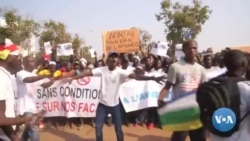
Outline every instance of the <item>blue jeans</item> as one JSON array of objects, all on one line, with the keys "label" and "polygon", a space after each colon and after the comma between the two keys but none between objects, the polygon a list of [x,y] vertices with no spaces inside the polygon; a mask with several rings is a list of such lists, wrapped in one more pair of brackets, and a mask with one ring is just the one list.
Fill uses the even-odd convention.
[{"label": "blue jeans", "polygon": [[[35,121],[35,123],[27,125],[26,126],[23,132],[22,137],[22,141],[28,141],[30,138],[30,141],[39,141],[40,139],[38,127],[37,123]],[[27,112],[23,114],[25,115],[23,116],[28,117],[30,116],[34,113]]]},{"label": "blue jeans", "polygon": [[103,131],[102,133],[103,126],[105,122],[106,118],[109,113],[111,114],[114,125],[117,138],[117,141],[124,141],[124,138],[122,128],[122,120],[121,115],[120,104],[116,106],[112,107],[106,106],[100,103],[99,103],[97,107],[96,114],[95,123],[96,141],[103,141]]}]

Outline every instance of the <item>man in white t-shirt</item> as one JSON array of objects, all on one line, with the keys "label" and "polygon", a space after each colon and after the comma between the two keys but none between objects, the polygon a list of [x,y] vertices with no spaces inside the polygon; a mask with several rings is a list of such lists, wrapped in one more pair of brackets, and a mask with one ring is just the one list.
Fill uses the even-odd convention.
[{"label": "man in white t-shirt", "polygon": [[21,62],[19,58],[18,57],[18,49],[16,45],[12,43],[4,43],[0,44],[0,96],[0,140],[5,141],[10,141],[8,140],[15,141],[19,141],[19,137],[18,136],[11,125],[15,125],[30,122],[34,118],[33,114],[31,117],[25,118],[27,117],[21,118],[16,118],[15,113],[15,104],[14,91],[11,74],[15,74],[17,71],[21,70]]},{"label": "man in white t-shirt", "polygon": [[119,67],[117,67],[119,60],[119,54],[115,52],[111,52],[108,56],[107,61],[107,66],[96,68],[89,72],[82,73],[80,76],[73,77],[70,81],[77,79],[88,76],[100,76],[101,78],[101,93],[98,106],[97,105],[96,116],[95,121],[96,141],[103,141],[103,137],[102,130],[107,114],[111,113],[115,128],[117,139],[117,141],[124,141],[124,138],[122,128],[122,120],[120,107],[118,90],[121,83],[122,83],[121,79],[125,77],[140,80],[154,80],[158,82],[162,81],[165,77],[147,77],[143,75],[136,75],[135,73],[131,73],[127,71],[123,70]]},{"label": "man in white t-shirt", "polygon": [[[46,83],[45,84],[43,80],[41,80],[50,76],[39,76],[36,74],[32,73],[35,67],[35,61],[32,57],[28,56],[23,59],[24,70],[19,71],[16,76],[16,80],[18,91],[18,100],[17,105],[19,113],[19,115],[27,117],[31,116],[33,114],[38,112],[36,106],[35,97],[37,96],[33,94],[30,88],[31,88],[31,83],[35,84],[37,86],[41,85],[41,86],[45,88],[48,87],[53,84],[53,80]],[[39,141],[39,135],[38,126],[36,122],[34,122],[34,123],[26,125],[22,135],[22,141],[28,141],[30,138],[30,141]]]}]

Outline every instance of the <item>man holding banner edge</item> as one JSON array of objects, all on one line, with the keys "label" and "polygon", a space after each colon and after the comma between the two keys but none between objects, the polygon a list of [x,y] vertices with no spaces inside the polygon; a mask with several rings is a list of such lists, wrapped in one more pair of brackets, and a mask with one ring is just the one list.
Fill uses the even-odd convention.
[{"label": "man holding banner edge", "polygon": [[115,127],[116,134],[117,138],[117,141],[124,141],[124,138],[122,128],[122,121],[120,107],[118,90],[122,82],[122,78],[126,78],[125,77],[138,80],[153,80],[159,83],[163,82],[166,77],[165,76],[157,77],[148,77],[143,75],[139,75],[134,73],[130,74],[130,73],[118,67],[117,68],[119,61],[119,54],[116,52],[110,52],[107,59],[107,66],[96,68],[89,72],[83,72],[79,75],[73,77],[69,80],[70,84],[73,80],[82,78],[88,76],[97,76],[101,77],[101,90],[100,101],[97,107],[96,114],[95,124],[96,136],[96,141],[103,141],[103,136],[102,131],[103,125],[105,122],[106,116],[110,113],[112,116]]}]

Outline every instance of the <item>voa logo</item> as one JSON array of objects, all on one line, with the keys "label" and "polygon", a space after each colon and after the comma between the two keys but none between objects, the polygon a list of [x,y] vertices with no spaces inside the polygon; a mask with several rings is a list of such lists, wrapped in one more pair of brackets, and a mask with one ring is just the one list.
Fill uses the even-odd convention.
[{"label": "voa logo", "polygon": [[235,114],[231,109],[227,108],[220,108],[218,109],[214,112],[214,113],[212,117],[212,123],[215,128],[219,131],[221,132],[225,132],[229,131],[234,128],[234,127],[236,124],[236,116]]},{"label": "voa logo", "polygon": [[233,124],[234,123],[233,119],[231,115],[226,116],[226,117],[222,115],[215,115],[215,119],[217,123],[217,124],[221,124],[222,122],[228,124]]}]

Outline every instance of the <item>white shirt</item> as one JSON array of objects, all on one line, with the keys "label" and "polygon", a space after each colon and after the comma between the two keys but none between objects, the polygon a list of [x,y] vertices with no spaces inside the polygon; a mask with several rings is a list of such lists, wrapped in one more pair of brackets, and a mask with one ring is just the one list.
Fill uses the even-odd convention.
[{"label": "white shirt", "polygon": [[[230,137],[220,137],[213,134],[210,135],[210,140],[213,141],[249,141],[250,135],[250,115],[249,115],[242,121],[241,121],[239,130],[236,132]],[[249,84],[248,84],[244,82],[239,82],[238,85],[240,93],[241,102],[240,109],[241,113],[241,117],[242,117],[247,114],[246,113],[250,111],[250,86],[250,82],[248,82]]]},{"label": "white shirt", "polygon": [[163,69],[162,68],[158,69],[157,70],[153,68],[152,71],[155,72],[164,73]]},{"label": "white shirt", "polygon": [[17,111],[19,112],[19,115],[23,115],[26,112],[36,113],[37,112],[35,99],[34,97],[35,95],[31,93],[29,93],[29,85],[28,83],[24,83],[23,80],[28,77],[36,76],[36,74],[34,74],[25,70],[22,70],[18,72],[16,76],[16,80],[18,92],[17,91],[18,98],[17,107],[18,107]]},{"label": "white shirt", "polygon": [[[12,77],[10,73],[4,68],[0,67],[0,99],[1,101],[5,101],[5,105],[6,107],[5,112],[5,116],[10,118],[14,118],[15,116],[15,103],[14,90],[12,81]],[[0,127],[0,138],[3,139],[8,140],[8,138],[2,130]],[[16,127],[14,126],[13,126],[14,128]]]},{"label": "white shirt", "polygon": [[129,66],[133,66],[133,62],[130,62],[129,60]]},{"label": "white shirt", "polygon": [[130,71],[128,72],[133,73],[135,69],[134,67],[130,66],[128,66],[126,70],[126,71]]},{"label": "white shirt", "polygon": [[37,74],[37,71],[39,70],[35,69],[31,72],[34,74]]},{"label": "white shirt", "polygon": [[132,74],[128,71],[122,70],[121,68],[117,67],[115,70],[111,71],[109,70],[107,66],[102,67],[96,68],[92,70],[92,74],[95,76],[100,76],[101,78],[101,92],[99,102],[107,106],[113,107],[118,105],[119,103],[119,95],[118,93],[119,87],[122,83],[122,78],[123,80],[126,76],[127,78],[129,74]]},{"label": "white shirt", "polygon": [[17,101],[18,103],[17,98],[18,98],[17,93],[17,89],[16,80],[16,76],[15,75],[11,75],[14,92],[15,104],[15,112],[16,116],[19,116],[17,109]]},{"label": "white shirt", "polygon": [[153,69],[151,73],[153,74],[153,76],[157,77],[165,75],[166,76],[168,75],[162,70],[164,69],[159,69],[157,70]]},{"label": "white shirt", "polygon": [[[128,66],[126,69],[123,69],[125,71],[130,74],[134,72],[135,68],[131,66]],[[123,82],[130,80],[127,76],[125,78],[123,78],[121,80],[123,84]],[[122,68],[121,68],[122,69]]]},{"label": "white shirt", "polygon": [[208,69],[206,67],[206,75],[208,80],[209,80],[223,74],[224,73],[226,72],[221,71],[223,70],[217,67],[212,67]]}]

